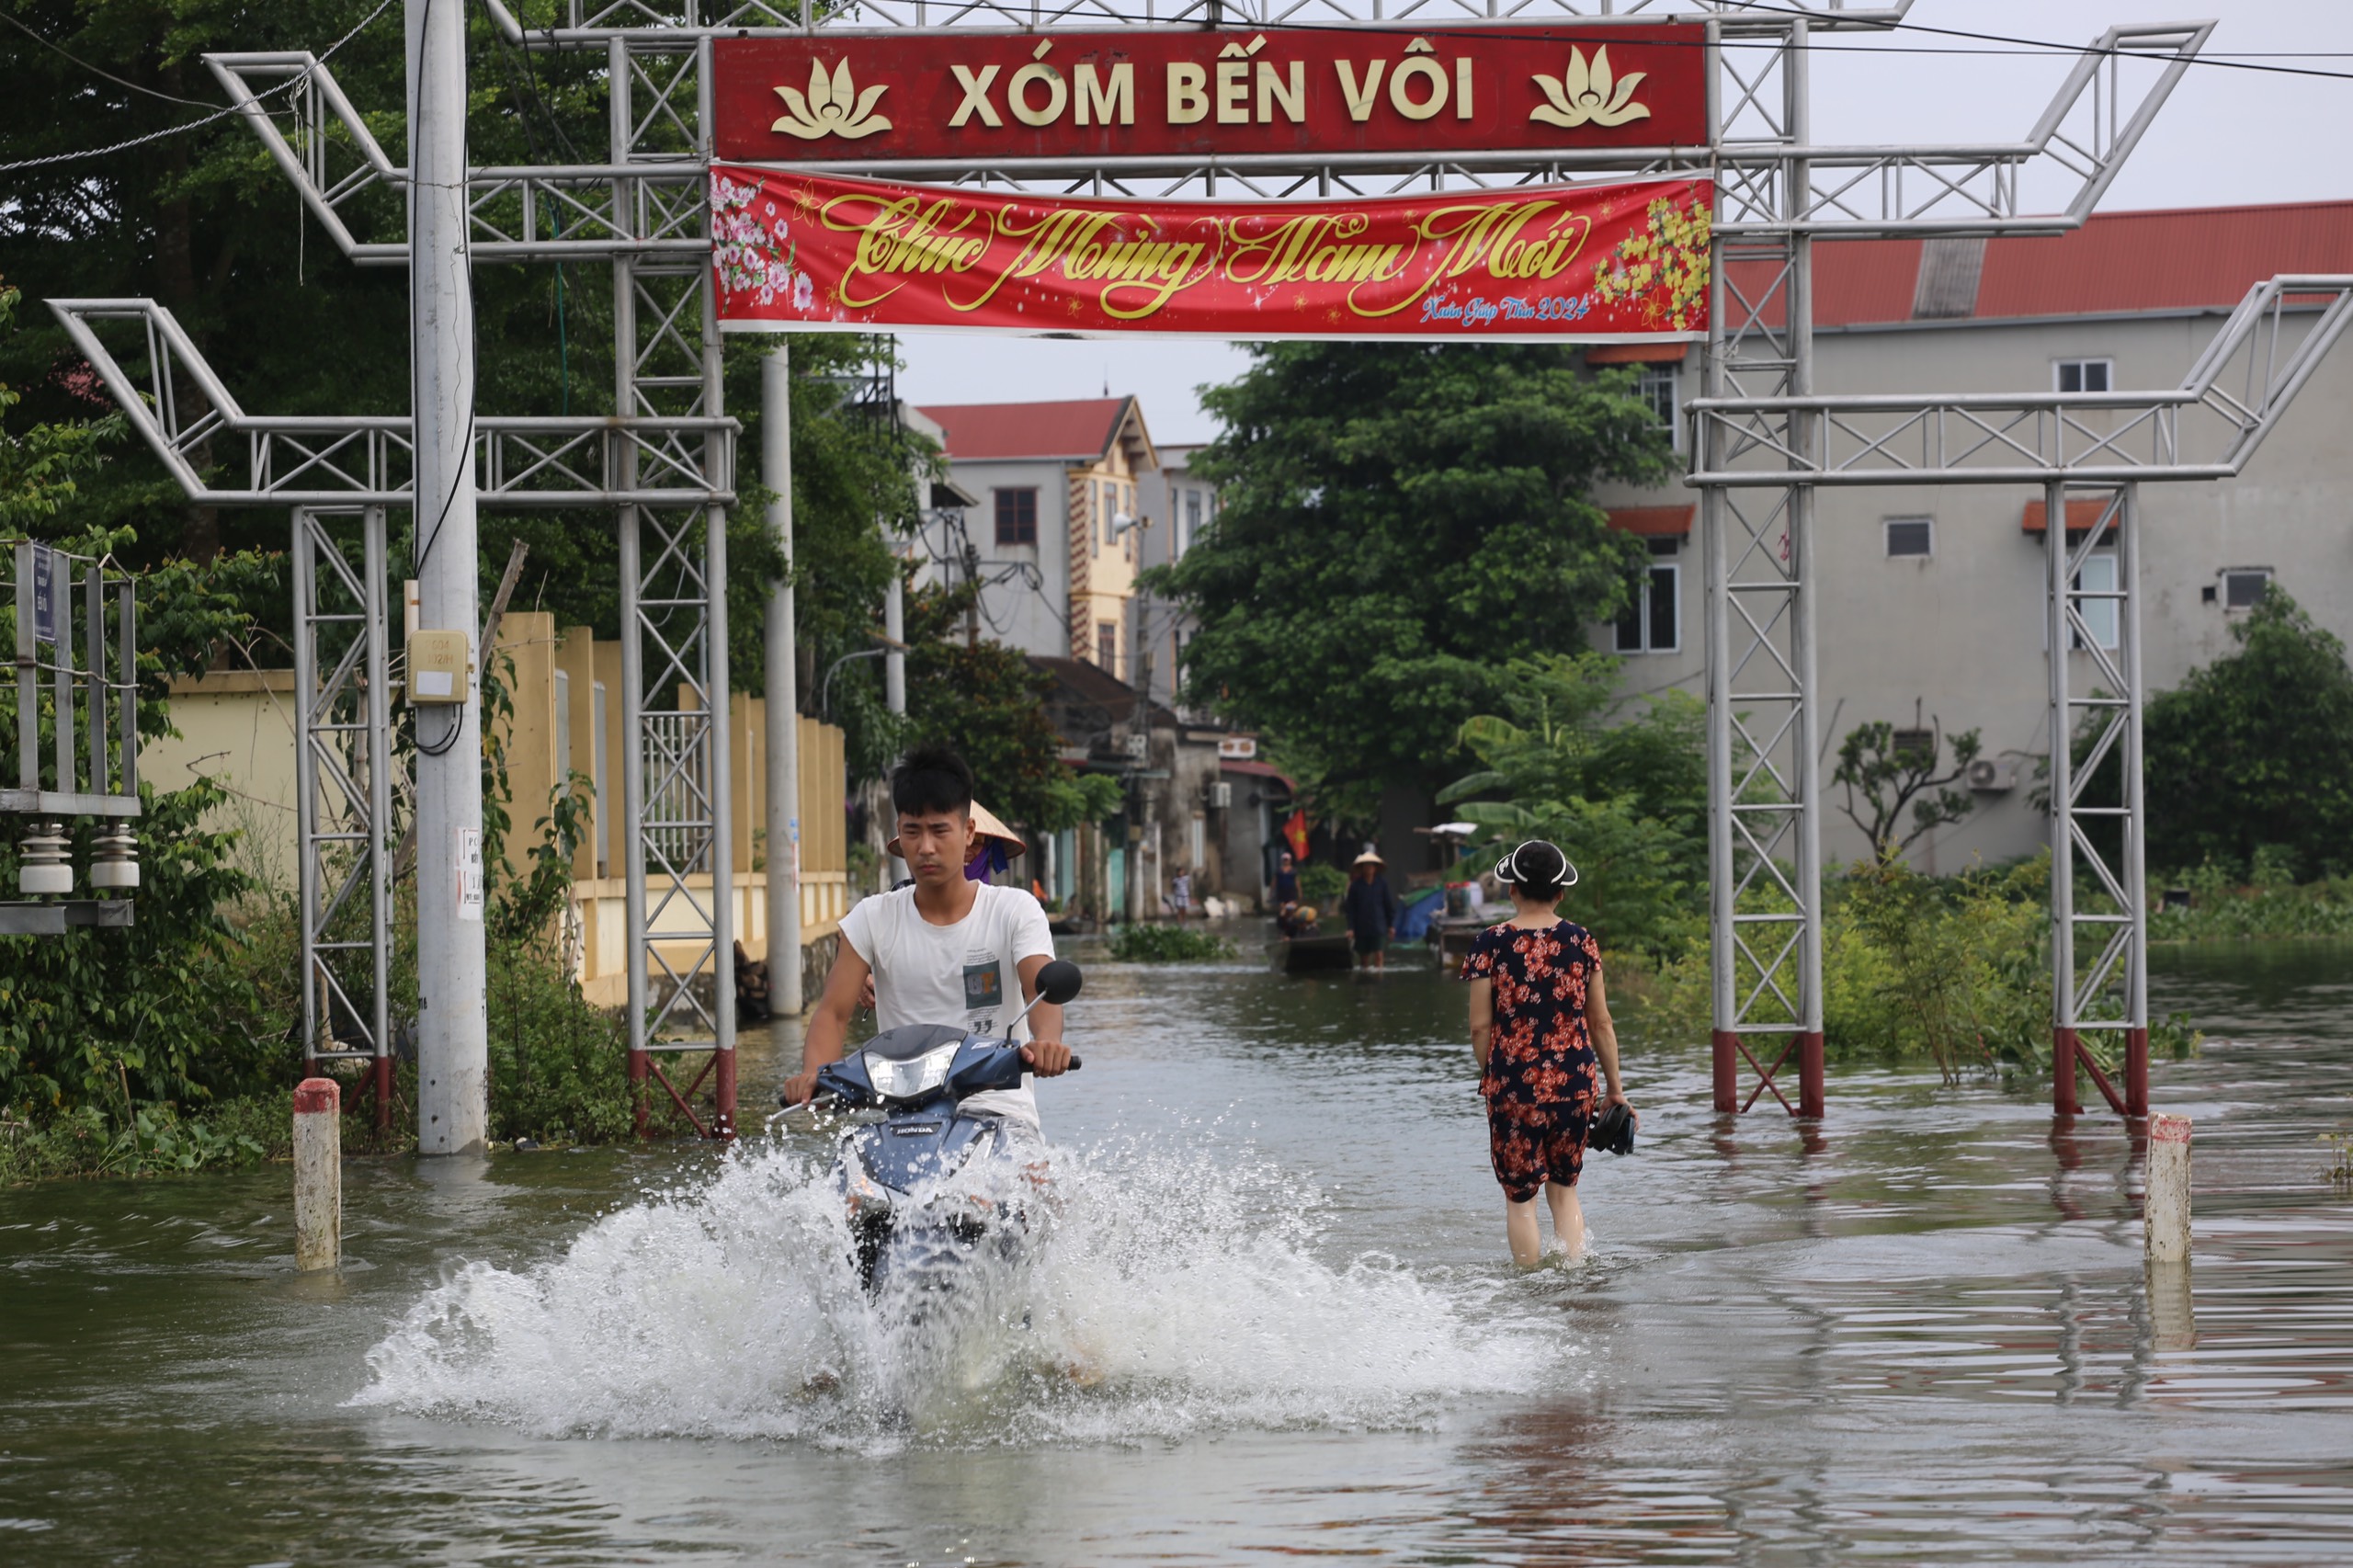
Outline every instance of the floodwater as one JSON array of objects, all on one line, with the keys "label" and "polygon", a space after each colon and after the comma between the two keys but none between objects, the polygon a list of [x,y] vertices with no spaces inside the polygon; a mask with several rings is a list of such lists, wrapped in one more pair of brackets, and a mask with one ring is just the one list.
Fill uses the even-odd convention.
[{"label": "floodwater", "polygon": [[[357,1162],[347,1168],[347,1270],[332,1278],[291,1273],[289,1172],[0,1193],[0,1562],[35,1563],[1244,1563],[1304,1556],[1433,1563],[2311,1562],[2353,1557],[2353,1198],[2328,1185],[2323,1131],[2353,1126],[2353,949],[2285,945],[2160,954],[2159,1008],[2193,1013],[2213,1036],[2196,1059],[2156,1064],[2155,1102],[2197,1117],[2194,1290],[2143,1277],[2135,1146],[2111,1117],[2054,1130],[2041,1091],[1834,1068],[1828,1119],[1810,1143],[1779,1112],[1717,1123],[1698,1051],[1634,1055],[1627,1074],[1645,1122],[1634,1156],[1594,1156],[1584,1188],[1596,1249],[1582,1267],[1511,1273],[1460,1028],[1461,991],[1423,969],[1373,982],[1094,963],[1070,1028],[1086,1069],[1040,1089],[1066,1209],[1032,1265],[914,1324],[880,1318],[844,1278],[814,1135],[711,1151],[540,1153],[475,1163]],[[777,1078],[789,1040],[746,1051],[746,1097]]]}]

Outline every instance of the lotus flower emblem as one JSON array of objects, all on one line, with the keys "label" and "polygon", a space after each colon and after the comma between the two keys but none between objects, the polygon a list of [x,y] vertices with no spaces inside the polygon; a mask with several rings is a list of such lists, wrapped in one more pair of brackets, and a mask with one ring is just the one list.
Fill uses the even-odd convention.
[{"label": "lotus flower emblem", "polygon": [[789,112],[773,122],[771,130],[813,142],[830,135],[855,140],[892,129],[892,120],[872,112],[878,100],[888,91],[888,85],[871,86],[860,96],[854,85],[847,59],[842,61],[829,78],[822,61],[813,62],[806,95],[788,85],[775,88]]},{"label": "lotus flower emblem", "polygon": [[1566,129],[1589,124],[1610,128],[1650,116],[1649,107],[1629,101],[1647,74],[1637,72],[1614,79],[1608,62],[1607,45],[1597,49],[1589,67],[1580,49],[1572,48],[1568,68],[1559,81],[1540,74],[1532,78],[1550,102],[1530,110],[1529,119]]}]

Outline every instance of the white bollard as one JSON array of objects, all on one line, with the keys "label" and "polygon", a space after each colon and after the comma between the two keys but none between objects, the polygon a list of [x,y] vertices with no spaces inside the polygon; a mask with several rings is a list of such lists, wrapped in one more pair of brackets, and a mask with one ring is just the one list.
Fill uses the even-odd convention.
[{"label": "white bollard", "polygon": [[2187,1264],[2190,1256],[2191,1217],[2191,1118],[2159,1112],[2150,1117],[2144,1203],[2146,1255],[2151,1262]]},{"label": "white bollard", "polygon": [[292,1109],[295,1191],[296,1264],[300,1271],[336,1268],[340,1256],[340,1088],[334,1079],[314,1077],[303,1080],[294,1091]]}]

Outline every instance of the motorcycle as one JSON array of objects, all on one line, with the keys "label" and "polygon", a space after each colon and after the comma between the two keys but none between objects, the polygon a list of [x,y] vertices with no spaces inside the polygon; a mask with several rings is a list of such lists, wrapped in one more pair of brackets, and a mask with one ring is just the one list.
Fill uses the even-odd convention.
[{"label": "motorcycle", "polygon": [[[1024,1160],[1002,1115],[965,1112],[961,1102],[981,1092],[1019,1088],[1026,1067],[1009,1024],[1001,1039],[939,1025],[907,1025],[875,1036],[859,1050],[820,1070],[810,1105],[829,1104],[859,1119],[843,1136],[834,1171],[835,1185],[847,1207],[858,1277],[868,1292],[879,1295],[893,1277],[944,1283],[947,1269],[987,1253],[1009,1259],[1022,1251],[1049,1199],[1032,1162]],[[1066,1004],[1081,990],[1081,971],[1067,960],[1054,960],[1039,971],[1037,995],[1012,1022],[1017,1025],[1040,1003]]]}]

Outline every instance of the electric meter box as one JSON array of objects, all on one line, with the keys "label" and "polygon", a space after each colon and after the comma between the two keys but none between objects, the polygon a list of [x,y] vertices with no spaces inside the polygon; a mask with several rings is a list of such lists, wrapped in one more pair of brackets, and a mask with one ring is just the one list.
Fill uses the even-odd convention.
[{"label": "electric meter box", "polygon": [[463,631],[422,630],[411,631],[407,643],[407,696],[413,705],[462,704],[468,695],[470,666],[469,639]]}]

